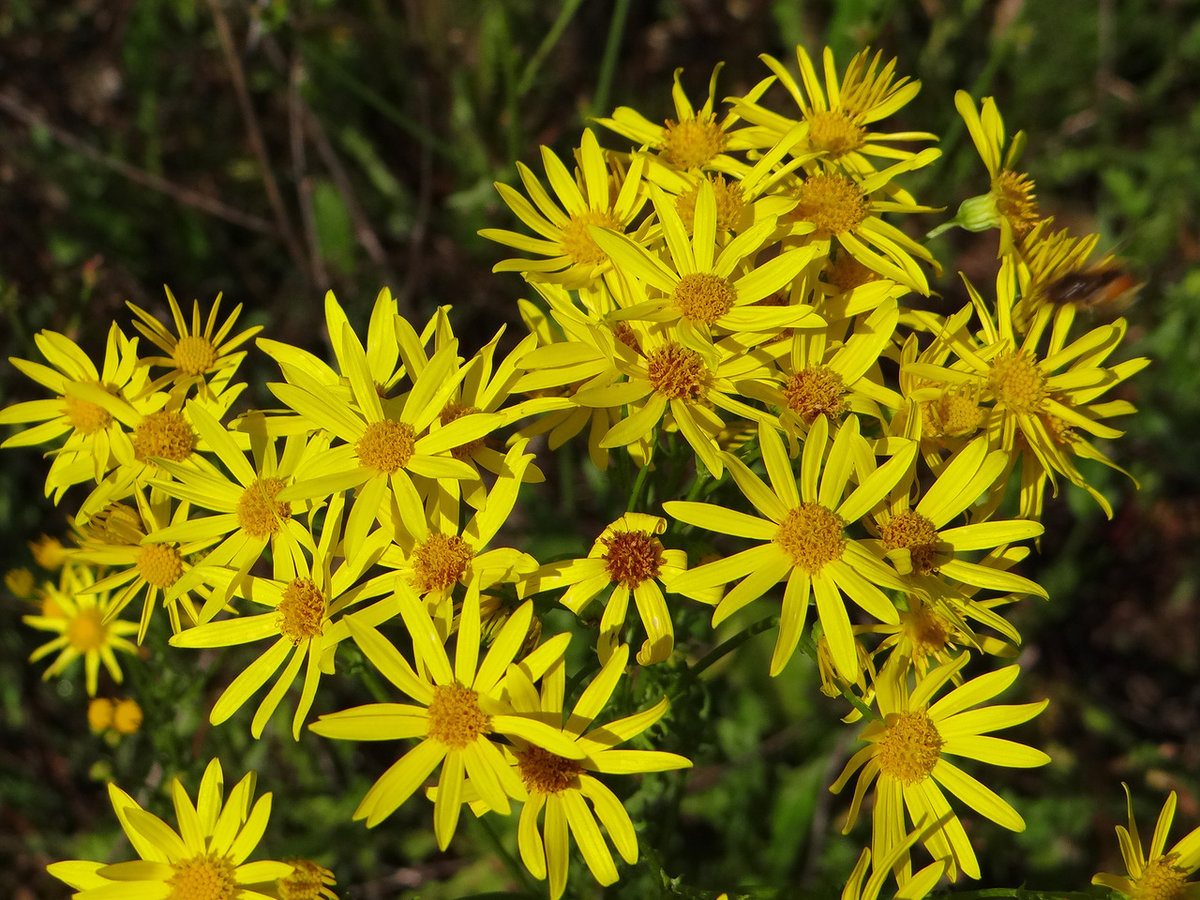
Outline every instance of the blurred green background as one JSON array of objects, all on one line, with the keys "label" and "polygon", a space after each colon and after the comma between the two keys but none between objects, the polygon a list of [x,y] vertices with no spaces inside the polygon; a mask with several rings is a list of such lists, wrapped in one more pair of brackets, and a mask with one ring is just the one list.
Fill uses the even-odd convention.
[{"label": "blurred green background", "polygon": [[[0,343],[4,357],[37,358],[31,335],[50,327],[97,351],[112,317],[127,327],[126,300],[162,312],[164,283],[183,301],[245,303],[243,322],[263,324],[269,337],[322,348],[322,294],[331,287],[358,323],[384,283],[399,296],[402,312],[421,320],[447,302],[466,351],[473,352],[503,323],[519,334],[515,300],[528,293],[519,278],[489,273],[502,249],[475,236],[478,229],[512,224],[491,183],[515,180],[514,160],[540,168],[539,143],[568,154],[589,117],[629,104],[656,121],[668,117],[674,68],[698,105],[715,62],[725,60],[718,96],[743,92],[767,73],[756,55],[766,51],[794,65],[793,46],[833,47],[841,66],[866,43],[898,58],[898,71],[923,81],[922,94],[889,126],[942,134],[944,159],[906,183],[921,202],[948,207],[987,189],[986,177],[951,103],[955,89],[996,97],[1011,131],[1030,135],[1022,166],[1036,179],[1041,210],[1078,232],[1098,231],[1143,280],[1125,353],[1155,360],[1122,394],[1140,407],[1111,453],[1142,485],[1097,473],[1117,512],[1111,523],[1084,497],[1067,492],[1049,507],[1041,551],[1024,570],[1047,585],[1052,600],[1023,604],[1022,698],[1051,697],[1051,709],[1018,736],[1055,757],[1048,769],[997,778],[1029,823],[1022,836],[974,821],[985,885],[1081,890],[1095,870],[1122,871],[1111,826],[1123,818],[1122,779],[1134,789],[1146,834],[1168,789],[1181,793],[1176,838],[1200,822],[1200,552],[1200,4],[1192,0],[959,0],[808,2],[782,0],[347,2],[176,0],[9,0],[0,7]],[[513,848],[509,826],[466,823],[447,854],[433,847],[428,803],[416,800],[369,836],[348,815],[395,748],[361,750],[314,738],[249,741],[244,725],[209,731],[202,712],[228,678],[199,679],[200,667],[128,666],[128,691],[146,706],[147,728],[115,748],[87,733],[81,678],[44,683],[25,659],[43,639],[19,621],[25,605],[6,595],[0,637],[0,895],[21,900],[67,896],[43,866],[62,857],[106,858],[118,837],[102,783],[111,776],[161,812],[150,788],[182,769],[193,792],[206,759],[219,752],[231,782],[252,766],[277,802],[265,852],[309,855],[335,868],[342,898],[457,897],[484,890],[517,890],[492,846]],[[782,896],[832,896],[866,835],[837,833],[847,800],[826,794],[852,737],[802,664],[770,683],[761,663],[770,646],[761,635],[702,689],[658,684],[678,694],[663,748],[689,751],[698,765],[687,777],[659,779],[629,800],[636,820],[648,821],[643,864],[607,893],[573,870],[577,896],[695,896],[757,882]],[[7,449],[0,458],[0,569],[29,563],[26,540],[63,531],[63,516],[40,495],[45,466],[38,453]],[[949,232],[931,245],[947,271],[937,286],[950,310],[965,299],[956,269],[979,278],[992,264],[996,236]],[[0,370],[0,405],[38,395],[8,366]],[[252,359],[243,370],[262,400],[270,367]],[[554,507],[532,529],[560,529]],[[943,219],[930,215],[914,225],[917,236]],[[331,695],[326,710],[354,699]],[[607,147],[625,143],[597,130]]]}]

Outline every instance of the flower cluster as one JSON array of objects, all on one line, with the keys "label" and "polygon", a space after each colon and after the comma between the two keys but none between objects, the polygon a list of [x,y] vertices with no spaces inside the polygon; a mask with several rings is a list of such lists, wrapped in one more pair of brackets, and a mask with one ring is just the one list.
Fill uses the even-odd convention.
[{"label": "flower cluster", "polygon": [[[1046,753],[990,733],[1029,722],[1047,703],[992,704],[1020,675],[1017,664],[967,674],[967,666],[1014,657],[1022,639],[1003,610],[1045,589],[1014,571],[1040,533],[1044,494],[1066,480],[1111,509],[1076,460],[1110,461],[1089,441],[1120,436],[1107,419],[1133,410],[1110,392],[1147,361],[1108,362],[1126,335],[1123,319],[1080,331],[1075,306],[1056,295],[1055,280],[1083,274],[1096,237],[1074,238],[1037,216],[1031,180],[1010,170],[999,113],[960,94],[957,103],[991,178],[989,193],[959,213],[957,225],[1001,230],[995,288],[966,284],[967,304],[947,316],[920,308],[938,264],[904,223],[929,211],[902,186],[903,175],[936,162],[933,135],[885,127],[920,87],[865,50],[840,73],[826,50],[823,79],[798,47],[798,76],[769,56],[764,80],[716,111],[716,75],[698,110],[674,80],[675,119],[658,126],[625,106],[596,123],[633,145],[608,150],[589,128],[567,161],[542,147],[545,180],[518,164],[521,187],[496,186],[528,233],[488,228],[482,235],[518,252],[495,267],[522,274],[537,296],[518,305],[529,333],[502,354],[500,334],[472,355],[461,350],[447,307],[412,323],[383,289],[363,332],[329,293],[323,314],[332,360],[263,336],[254,345],[278,366],[274,409],[237,411],[237,369],[256,328],[232,334],[237,314],[185,317],[170,296],[174,331],[135,306],[135,328],[158,356],[113,324],[101,367],[63,334],[37,335],[44,362],[13,362],[54,396],[9,406],[0,422],[25,425],[5,445],[52,445],[46,495],[84,489],[59,582],[40,589],[44,608],[26,622],[60,634],[33,657],[61,651],[48,675],[85,656],[89,693],[95,695],[100,662],[119,680],[115,653],[142,642],[161,603],[177,649],[254,644],[261,652],[216,698],[209,720],[218,726],[261,695],[249,725],[256,739],[295,687],[290,733],[299,740],[323,681],[336,676],[339,650],[349,644],[404,697],[318,716],[309,728],[327,739],[407,742],[354,814],[374,828],[417,792],[431,797],[437,846],[447,848],[466,803],[475,815],[519,813],[521,862],[559,898],[567,883],[569,834],[598,883],[619,879],[609,843],[628,864],[639,859],[633,823],[606,778],[689,767],[688,758],[662,750],[621,748],[664,719],[669,700],[605,713],[621,682],[639,667],[686,663],[675,625],[708,605],[713,629],[745,628],[748,606],[778,610],[769,673],[783,678],[798,649],[818,666],[826,693],[848,700],[847,722],[868,717],[834,792],[857,776],[844,827],[848,834],[873,789],[871,838],[843,896],[876,896],[890,876],[903,897],[924,897],[940,879],[981,875],[968,833],[946,794],[1008,830],[1025,828],[1019,812],[953,758],[1000,767],[1041,767]],[[59,863],[51,871],[88,893],[119,878],[180,884],[200,859],[234,887],[287,874],[279,863],[241,865],[253,841],[216,814],[220,791],[202,786],[199,813],[177,801],[183,837],[170,836],[114,787],[114,807],[147,865]],[[618,487],[625,513],[585,537],[584,558],[538,559],[512,538],[516,510],[546,477],[534,460],[580,435],[593,466]],[[545,633],[542,616],[553,601],[595,626],[595,656],[567,682],[567,633]],[[1004,494],[1019,468],[1020,508],[1005,516]],[[326,892],[321,874],[292,874]],[[140,597],[139,623],[120,617]],[[765,99],[782,87],[783,112]],[[918,846],[931,858],[913,873]]]}]

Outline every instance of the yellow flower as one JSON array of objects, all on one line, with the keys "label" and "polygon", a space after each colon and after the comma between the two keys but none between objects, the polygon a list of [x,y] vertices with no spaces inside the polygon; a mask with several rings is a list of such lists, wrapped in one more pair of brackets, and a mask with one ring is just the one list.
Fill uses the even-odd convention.
[{"label": "yellow flower", "polygon": [[524,252],[549,258],[538,260],[518,258],[503,260],[495,265],[493,272],[518,271],[531,282],[546,281],[572,288],[588,287],[612,270],[612,261],[591,235],[590,226],[602,226],[624,234],[638,217],[646,198],[640,186],[645,159],[634,156],[625,172],[613,155],[601,149],[590,128],[583,133],[578,152],[579,166],[574,177],[548,147],[541,147],[543,165],[557,201],[548,194],[533,172],[519,161],[516,165],[529,199],[510,186],[496,182],[495,187],[511,210],[538,236],[532,237],[501,229],[481,229],[481,236]]},{"label": "yellow flower", "polygon": [[45,330],[37,334],[33,340],[50,366],[15,358],[9,359],[16,368],[57,395],[54,399],[27,401],[11,405],[0,411],[0,424],[40,423],[7,438],[0,447],[31,446],[54,441],[66,434],[66,439],[56,451],[46,479],[46,495],[54,494],[54,502],[58,502],[68,487],[90,479],[99,482],[114,462],[112,444],[121,430],[121,423],[107,410],[80,396],[79,392],[93,387],[111,394],[127,397],[140,396],[145,390],[146,368],[140,365],[136,353],[137,341],[126,337],[115,323],[109,329],[103,366],[100,371],[78,345],[62,334]]},{"label": "yellow flower", "polygon": [[252,804],[256,774],[248,773],[230,792],[227,802],[223,802],[223,776],[219,760],[213,759],[204,772],[195,807],[178,779],[172,779],[171,792],[179,831],[138,805],[133,798],[111,783],[108,794],[120,823],[139,859],[111,864],[78,860],[50,863],[48,873],[78,890],[73,900],[104,900],[108,898],[220,898],[224,900],[260,900],[264,897],[253,886],[287,876],[293,866],[276,861],[245,862],[264,835],[271,811],[271,794],[265,794]]},{"label": "yellow flower", "polygon": [[600,593],[610,591],[599,627],[597,649],[602,663],[608,660],[614,648],[621,644],[631,594],[647,636],[637,656],[639,665],[650,665],[667,659],[674,650],[674,632],[671,617],[660,584],[670,590],[671,580],[687,569],[685,551],[664,549],[658,537],[666,530],[666,519],[641,513],[629,512],[603,530],[586,558],[545,564],[522,586],[527,594],[567,588],[558,601],[579,616]]},{"label": "yellow flower", "polygon": [[[376,703],[322,716],[309,727],[321,736],[351,740],[391,740],[417,738],[421,740],[376,781],[353,814],[373,828],[406,801],[440,765],[441,769],[434,809],[434,830],[439,848],[446,849],[454,833],[463,803],[463,780],[469,775],[489,807],[505,814],[509,808],[509,798],[524,799],[526,791],[501,754],[497,737],[521,737],[548,751],[576,760],[585,753],[556,727],[515,711],[503,695],[510,667],[525,641],[532,616],[532,603],[524,603],[501,627],[482,661],[479,590],[468,588],[456,636],[454,663],[423,603],[404,581],[397,581],[397,597],[418,664],[415,668],[374,628],[358,625],[352,615],[345,620],[350,633],[374,667],[415,703]],[[519,663],[536,679],[562,654],[570,637],[564,634],[536,649]]]},{"label": "yellow flower", "polygon": [[57,651],[58,656],[43,675],[44,679],[59,675],[78,658],[83,657],[88,696],[95,696],[98,686],[98,672],[102,662],[115,682],[120,683],[123,677],[116,656],[116,650],[136,657],[138,648],[125,637],[138,631],[137,624],[109,617],[113,600],[108,592],[86,593],[95,580],[95,572],[87,565],[68,564],[63,567],[58,585],[45,584],[41,590],[48,605],[53,604],[54,612],[23,616],[22,621],[34,628],[57,633],[58,637],[39,647],[31,654],[30,661],[35,662]]},{"label": "yellow flower", "polygon": [[[619,876],[600,825],[625,862],[632,864],[638,860],[638,844],[632,821],[619,799],[597,776],[667,771],[692,766],[688,758],[665,751],[617,749],[659,721],[669,708],[666,696],[649,709],[597,726],[594,722],[609,701],[628,663],[628,645],[619,645],[585,689],[569,714],[564,710],[565,666],[560,658],[543,677],[540,693],[522,669],[510,670],[506,688],[516,711],[542,721],[563,722],[563,734],[580,755],[568,757],[518,736],[505,752],[529,795],[522,806],[518,830],[520,855],[527,869],[539,880],[549,878],[550,900],[561,898],[567,880],[569,836],[573,836],[593,877],[603,886],[615,883]],[[473,778],[465,796],[469,800],[482,796]]]},{"label": "yellow flower", "polygon": [[338,900],[337,894],[329,888],[337,883],[332,872],[324,867],[310,860],[293,858],[284,861],[293,866],[292,874],[278,879],[275,883],[274,890],[280,900]]},{"label": "yellow flower", "polygon": [[1004,450],[1013,461],[1020,455],[1027,464],[1022,473],[1021,515],[1030,518],[1039,518],[1045,483],[1060,475],[1088,492],[1111,518],[1111,504],[1091,486],[1075,466],[1074,455],[1097,460],[1118,469],[1079,432],[1104,439],[1117,438],[1123,433],[1100,420],[1135,411],[1127,401],[1097,402],[1102,395],[1149,364],[1146,358],[1134,358],[1107,367],[1105,361],[1123,341],[1128,326],[1124,318],[1093,329],[1072,342],[1053,308],[1041,306],[1023,338],[1014,329],[1012,312],[1016,297],[1015,262],[1005,256],[997,276],[995,314],[973,286],[966,284],[980,325],[978,336],[967,328],[964,316],[955,317],[955,331],[939,328],[939,337],[958,359],[945,366],[915,361],[905,366],[908,376],[927,380],[932,386],[915,391],[909,396],[918,403],[934,399],[948,389],[979,397],[980,404],[990,404],[985,422],[991,448]]},{"label": "yellow flower", "polygon": [[699,111],[695,109],[684,92],[681,83],[682,68],[675,69],[672,95],[676,118],[658,126],[630,107],[618,107],[609,118],[595,120],[607,128],[655,151],[659,163],[680,170],[701,169],[723,170],[736,163],[726,152],[745,149],[749,146],[740,138],[740,132],[730,130],[738,120],[736,113],[728,113],[718,122],[713,111],[717,77],[723,64],[719,63],[714,69],[710,79],[707,97]]},{"label": "yellow flower", "polygon": [[810,56],[802,45],[795,50],[803,88],[779,61],[764,53],[760,57],[791,96],[802,114],[799,122],[768,109],[747,98],[734,98],[734,110],[755,127],[745,129],[745,138],[756,138],[756,146],[771,146],[800,122],[806,126],[806,139],[798,149],[838,163],[849,170],[861,174],[872,172],[874,167],[866,158],[908,159],[916,154],[891,145],[895,142],[937,140],[936,135],[922,132],[883,133],[868,130],[869,126],[892,115],[913,99],[920,90],[920,82],[895,77],[896,60],[892,59],[881,68],[882,52],[877,52],[872,59],[869,47],[853,56],[842,78],[838,78],[832,50],[826,46],[823,52],[825,85],[823,89]]},{"label": "yellow flower", "polygon": [[1176,810],[1177,796],[1173,790],[1165,802],[1157,820],[1148,853],[1143,848],[1133,814],[1132,799],[1128,785],[1122,784],[1127,796],[1128,828],[1119,825],[1115,827],[1128,877],[1105,873],[1094,874],[1092,883],[1110,888],[1136,900],[1180,900],[1196,895],[1198,884],[1187,879],[1200,868],[1200,827],[1193,830],[1166,851],[1166,843]]},{"label": "yellow flower", "polygon": [[[107,616],[115,617],[144,590],[137,640],[142,643],[160,596],[167,611],[173,632],[178,633],[182,627],[181,614],[190,625],[198,622],[199,614],[188,587],[178,587],[180,580],[195,567],[188,559],[215,538],[184,544],[148,541],[145,536],[167,525],[169,498],[162,496],[158,503],[148,501],[143,491],[135,493],[136,508],[123,504],[113,504],[90,518],[76,556],[79,561],[105,567],[107,573],[89,588],[89,592],[116,591]],[[186,522],[188,505],[184,503],[176,507],[172,520],[176,523]]]},{"label": "yellow flower", "polygon": [[49,571],[54,571],[59,569],[67,558],[68,552],[60,540],[44,534],[37,540],[29,542],[29,547],[38,566]]},{"label": "yellow flower", "polygon": [[350,605],[388,590],[390,578],[361,579],[363,571],[379,558],[387,537],[378,531],[354,561],[346,560],[334,570],[333,559],[341,533],[344,498],[339,493],[326,508],[320,539],[310,564],[301,553],[287,562],[296,565],[289,579],[278,580],[251,576],[241,581],[237,593],[258,604],[269,607],[269,612],[213,621],[184,630],[169,639],[173,646],[195,648],[224,647],[265,640],[272,641],[265,651],[228,685],[211,710],[210,723],[219,725],[240,708],[284,666],[271,689],[260,703],[251,724],[251,733],[257,739],[304,666],[303,685],[292,723],[292,735],[296,740],[309,711],[322,675],[333,671],[333,655],[345,632],[334,628],[333,623]]},{"label": "yellow flower", "polygon": [[23,599],[29,598],[33,593],[35,581],[33,574],[28,568],[20,567],[6,571],[4,577],[4,584],[12,594],[18,598]]},{"label": "yellow flower", "polygon": [[1005,125],[993,98],[982,99],[982,116],[967,92],[960,90],[955,93],[955,105],[987,170],[990,180],[989,193],[963,201],[954,219],[931,232],[930,238],[956,225],[971,231],[981,231],[995,227],[1001,230],[1001,254],[1006,254],[1023,242],[1039,221],[1034,181],[1026,174],[1014,170],[1025,144],[1025,133],[1017,132],[1005,153]]},{"label": "yellow flower", "polygon": [[891,458],[869,471],[859,471],[859,485],[846,496],[851,474],[862,457],[857,416],[845,419],[825,459],[829,428],[826,417],[816,418],[804,443],[798,482],[780,437],[770,426],[760,426],[758,439],[771,484],[769,488],[737,458],[723,453],[727,467],[741,491],[764,519],[712,504],[673,500],[662,504],[668,515],[694,526],[760,541],[757,546],[690,570],[675,580],[674,589],[683,593],[738,581],[722,598],[713,614],[714,627],[786,579],[781,618],[770,666],[771,676],[777,675],[790,660],[802,632],[810,599],[815,594],[817,611],[837,669],[848,682],[857,679],[858,655],[844,597],[848,597],[877,620],[892,623],[899,621],[895,606],[879,586],[900,590],[904,585],[891,569],[859,541],[847,536],[846,530],[877,503],[907,472],[916,454],[917,444],[903,441]]},{"label": "yellow flower", "polygon": [[112,727],[121,735],[130,735],[136,733],[141,727],[144,717],[143,711],[138,703],[131,698],[125,698],[114,703]]},{"label": "yellow flower", "polygon": [[96,697],[90,700],[87,710],[87,718],[90,730],[95,734],[100,734],[113,726],[115,707],[114,701],[109,698]]},{"label": "yellow flower", "polygon": [[[935,860],[913,875],[907,853],[916,842],[927,837],[938,828],[940,823],[935,822],[931,825],[919,826],[907,834],[885,857],[872,860],[871,850],[867,848],[862,851],[841,894],[841,900],[877,900],[889,875],[894,874],[897,880],[897,890],[892,896],[892,900],[921,900],[926,897],[942,877],[948,864],[946,860]],[[864,886],[863,879],[867,873],[869,865],[871,873]]]},{"label": "yellow flower", "polygon": [[1013,705],[977,706],[1009,688],[1020,672],[1015,665],[973,678],[937,701],[934,697],[968,661],[966,652],[948,664],[932,669],[910,692],[904,661],[894,655],[875,680],[876,700],[881,718],[868,724],[859,737],[869,745],[854,754],[830,789],[838,794],[855,773],[859,774],[843,834],[850,832],[868,788],[875,782],[871,851],[876,860],[885,857],[903,840],[905,809],[913,823],[940,821],[941,827],[921,841],[935,858],[948,860],[948,875],[955,880],[959,869],[970,878],[980,878],[979,866],[963,826],[943,795],[942,788],[979,813],[1011,831],[1024,831],[1025,823],[1013,807],[992,790],[948,760],[951,755],[1007,767],[1037,767],[1051,760],[1043,751],[992,736],[987,733],[1026,722],[1040,713],[1050,701]]},{"label": "yellow flower", "polygon": [[[152,479],[151,487],[202,509],[211,510],[217,514],[174,521],[149,533],[146,538],[149,543],[201,545],[217,542],[200,564],[179,575],[167,594],[174,597],[199,585],[219,580],[222,588],[213,592],[200,611],[199,622],[207,622],[223,607],[269,546],[275,577],[281,577],[291,558],[303,548],[313,552],[313,536],[296,515],[308,507],[280,497],[302,463],[323,441],[318,436],[310,443],[303,434],[288,435],[280,456],[275,437],[267,432],[267,424],[259,413],[247,417],[240,425],[254,437],[248,442],[252,457],[248,459],[237,434],[231,433],[200,405],[190,400],[187,409],[197,433],[212,449],[232,478],[212,466],[191,468],[161,459],[159,465],[167,477]],[[228,569],[232,577],[220,575],[222,569]]]},{"label": "yellow flower", "polygon": [[171,370],[155,381],[155,388],[169,384],[180,405],[191,387],[198,386],[204,400],[232,390],[232,397],[222,399],[226,406],[244,389],[244,384],[230,387],[229,381],[245,356],[245,351],[233,352],[261,330],[261,326],[253,326],[230,338],[230,333],[242,309],[239,303],[218,328],[217,323],[221,299],[218,294],[203,325],[198,301],[194,300],[190,325],[185,318],[170,289],[165,289],[175,331],[174,333],[154,316],[131,302],[126,303],[136,317],[133,324],[138,331],[166,355],[142,359],[145,365],[166,367]]}]

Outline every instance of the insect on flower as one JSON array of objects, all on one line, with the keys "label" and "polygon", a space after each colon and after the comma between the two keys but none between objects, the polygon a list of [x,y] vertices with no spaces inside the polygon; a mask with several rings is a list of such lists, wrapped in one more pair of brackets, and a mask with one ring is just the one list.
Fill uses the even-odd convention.
[{"label": "insect on flower", "polygon": [[1056,305],[1072,305],[1081,310],[1110,309],[1118,313],[1132,302],[1134,292],[1140,285],[1136,278],[1118,264],[1113,263],[1090,269],[1075,271],[1059,276],[1047,284],[1044,290],[1044,297],[1050,303]]}]

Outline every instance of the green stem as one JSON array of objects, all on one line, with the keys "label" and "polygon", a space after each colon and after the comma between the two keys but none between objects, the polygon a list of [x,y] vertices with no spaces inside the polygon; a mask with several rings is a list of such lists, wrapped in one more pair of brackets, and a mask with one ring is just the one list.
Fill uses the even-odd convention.
[{"label": "green stem", "polygon": [[608,110],[609,97],[614,80],[619,51],[631,3],[631,0],[617,0],[614,6],[597,81],[597,88],[591,104],[592,115],[605,115]]},{"label": "green stem", "polygon": [[542,65],[550,52],[558,42],[569,23],[582,4],[582,0],[567,0],[562,6],[556,19],[526,65],[517,83],[516,95],[518,99],[524,98],[537,78]]},{"label": "green stem", "polygon": [[737,648],[753,637],[778,625],[779,619],[778,614],[773,614],[750,626],[717,646],[698,661],[694,666],[690,667],[690,675],[698,678],[700,674],[723,657]]}]

